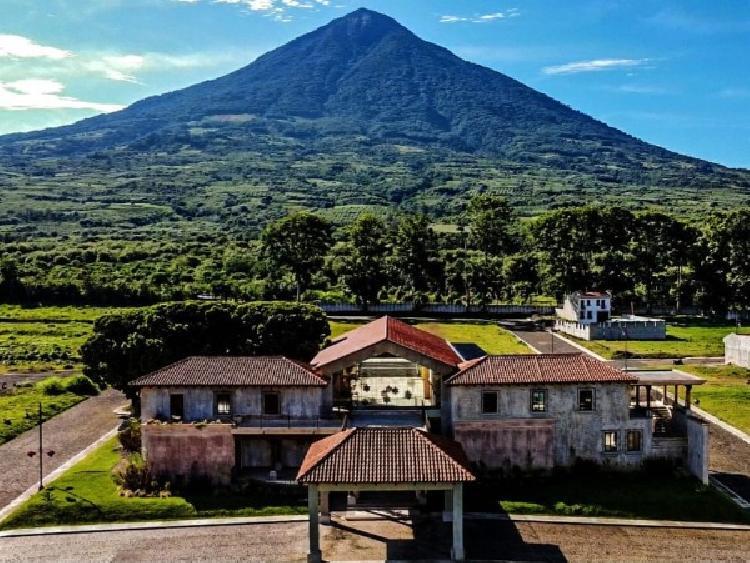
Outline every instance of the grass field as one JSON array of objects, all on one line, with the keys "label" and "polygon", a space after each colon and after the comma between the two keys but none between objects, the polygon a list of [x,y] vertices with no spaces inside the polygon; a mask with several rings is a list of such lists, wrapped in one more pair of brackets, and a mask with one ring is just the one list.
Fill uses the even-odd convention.
[{"label": "grass field", "polygon": [[494,502],[505,512],[519,514],[548,514],[701,521],[724,522],[750,522],[750,514],[743,511],[711,487],[703,485],[691,477],[677,475],[670,472],[623,472],[587,471],[579,474],[575,472],[555,474],[548,477],[525,477],[502,480],[496,487],[481,487],[473,494],[486,502]]},{"label": "grass field", "polygon": [[[472,323],[430,322],[414,324],[419,328],[440,336],[448,341],[457,342],[473,342],[490,354],[523,354],[532,353],[528,346],[516,338],[513,334],[491,322],[485,323],[478,322]],[[336,321],[330,321],[331,333],[331,338],[337,338],[363,323],[348,323]]]},{"label": "grass field", "polygon": [[77,366],[80,360],[80,348],[92,332],[93,322],[103,314],[127,310],[102,307],[41,307],[29,308],[13,305],[0,305],[0,372],[34,372],[58,370],[66,366]]},{"label": "grass field", "polygon": [[268,505],[254,498],[235,493],[207,493],[188,496],[174,496],[165,498],[145,497],[123,497],[118,494],[117,487],[112,477],[112,470],[119,460],[120,454],[118,442],[114,438],[104,444],[49,485],[45,491],[36,494],[22,505],[0,524],[0,529],[81,523],[182,519],[199,517],[303,514],[307,513],[306,505]]},{"label": "grass field", "polygon": [[23,432],[32,428],[37,425],[39,404],[41,401],[43,419],[46,420],[73,406],[87,397],[67,391],[58,395],[45,395],[41,388],[42,381],[37,384],[25,387],[18,387],[0,394],[0,444],[7,442]]},{"label": "grass field", "polygon": [[[677,324],[668,324],[667,329],[667,339],[663,341],[587,341],[575,339],[581,345],[606,358],[622,357],[626,350],[631,358],[682,358],[690,356],[724,356],[724,350],[723,337],[738,330],[736,325],[730,324],[723,325]],[[750,333],[750,329],[742,327],[739,333]]]},{"label": "grass field", "polygon": [[680,369],[707,379],[707,384],[692,387],[692,399],[699,401],[700,408],[716,416],[722,420],[750,434],[750,370],[734,366],[706,366],[687,365],[679,367]]}]

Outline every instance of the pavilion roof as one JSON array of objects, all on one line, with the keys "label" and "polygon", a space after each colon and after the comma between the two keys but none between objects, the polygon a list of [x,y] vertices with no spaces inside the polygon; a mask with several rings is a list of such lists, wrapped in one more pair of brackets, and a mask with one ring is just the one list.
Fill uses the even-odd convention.
[{"label": "pavilion roof", "polygon": [[315,367],[322,367],[362,350],[380,343],[387,341],[447,365],[456,367],[462,360],[447,341],[438,336],[410,325],[404,322],[389,316],[384,316],[345,334],[336,340],[329,346],[318,353],[311,363]]},{"label": "pavilion roof", "polygon": [[303,461],[296,479],[303,484],[406,484],[429,483],[456,483],[475,480],[464,452],[460,444],[452,440],[431,434],[415,428],[389,427],[364,427],[345,430],[313,443]]}]

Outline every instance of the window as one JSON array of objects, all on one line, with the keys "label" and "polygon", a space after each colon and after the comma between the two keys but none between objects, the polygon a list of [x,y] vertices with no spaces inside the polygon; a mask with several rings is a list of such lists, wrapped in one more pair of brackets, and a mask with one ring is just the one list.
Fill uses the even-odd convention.
[{"label": "window", "polygon": [[216,394],[216,411],[217,415],[222,416],[227,416],[231,415],[232,408],[231,407],[231,394],[224,392]]},{"label": "window", "polygon": [[487,414],[498,413],[498,397],[497,392],[482,392],[482,413]]},{"label": "window", "polygon": [[280,399],[278,393],[263,393],[262,402],[263,414],[268,415],[280,415]]},{"label": "window", "polygon": [[578,411],[594,411],[594,389],[579,389],[578,396]]},{"label": "window", "polygon": [[580,314],[580,319],[583,320],[585,319],[585,311],[582,310]]},{"label": "window", "polygon": [[184,411],[183,394],[170,394],[170,416],[177,419],[182,420],[184,416]]},{"label": "window", "polygon": [[592,318],[592,310],[591,312],[590,310],[586,312],[587,318],[589,320],[593,319]]},{"label": "window", "polygon": [[617,447],[617,431],[605,431],[603,434],[603,452],[616,452],[618,448]]},{"label": "window", "polygon": [[642,449],[642,432],[639,430],[628,430],[626,438],[626,446],[628,452],[640,452]]},{"label": "window", "polygon": [[546,407],[547,391],[544,389],[536,389],[531,391],[531,412],[544,412],[547,410]]}]

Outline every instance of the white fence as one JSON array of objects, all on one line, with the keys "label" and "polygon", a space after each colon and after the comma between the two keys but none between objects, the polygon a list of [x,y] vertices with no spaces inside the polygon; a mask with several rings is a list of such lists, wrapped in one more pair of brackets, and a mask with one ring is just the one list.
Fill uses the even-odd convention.
[{"label": "white fence", "polygon": [[366,307],[362,305],[345,303],[322,303],[318,306],[328,314],[402,314],[415,313],[431,315],[486,315],[493,316],[548,315],[554,314],[554,306],[530,305],[491,305],[481,306],[477,305],[467,306],[463,305],[434,303],[428,304],[406,303],[396,303],[374,304]]}]

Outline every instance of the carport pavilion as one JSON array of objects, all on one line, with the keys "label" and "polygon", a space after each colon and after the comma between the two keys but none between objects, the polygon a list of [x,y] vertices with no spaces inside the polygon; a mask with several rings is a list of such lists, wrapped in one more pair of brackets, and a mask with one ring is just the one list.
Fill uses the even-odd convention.
[{"label": "carport pavilion", "polygon": [[413,428],[391,427],[364,427],[345,430],[316,442],[309,449],[297,477],[298,481],[308,487],[309,529],[309,548],[308,561],[319,562],[322,558],[319,536],[319,511],[328,516],[329,492],[334,491],[413,491],[418,492],[441,490],[446,492],[446,506],[450,503],[452,514],[453,544],[451,556],[455,560],[464,560],[463,531],[463,483],[475,480],[463,450],[458,442]]}]

